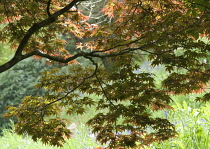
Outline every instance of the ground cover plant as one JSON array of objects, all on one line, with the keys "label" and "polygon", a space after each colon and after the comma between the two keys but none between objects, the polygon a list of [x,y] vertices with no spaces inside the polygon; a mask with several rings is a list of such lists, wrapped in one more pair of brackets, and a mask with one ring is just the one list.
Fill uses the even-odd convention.
[{"label": "ground cover plant", "polygon": [[[62,111],[71,118],[76,114],[82,115],[94,107],[95,113],[88,118],[87,124],[91,130],[92,134],[96,134],[96,139],[101,145],[106,145],[110,148],[139,148],[174,138],[177,134],[174,123],[158,114],[154,115],[158,111],[173,110],[173,96],[190,94],[202,91],[207,87],[210,79],[210,69],[207,61],[210,46],[208,42],[203,41],[203,37],[209,40],[210,34],[210,15],[209,11],[210,1],[188,0],[166,0],[162,1],[154,0],[67,0],[36,0],[32,1],[24,0],[2,0],[0,10],[0,22],[3,26],[0,33],[0,42],[7,42],[15,52],[14,56],[7,62],[3,63],[0,67],[0,72],[6,71],[21,61],[33,56],[37,59],[45,58],[48,65],[59,63],[62,67],[58,67],[42,72],[40,80],[35,87],[46,90],[46,95],[26,96],[18,106],[8,106],[5,117],[15,117],[19,120],[15,125],[15,133],[20,134],[27,133],[35,141],[40,139],[44,143],[48,143],[55,146],[63,146],[66,138],[71,138],[73,130],[68,129],[68,123],[75,123],[61,116]],[[162,65],[165,70],[166,77],[158,82],[153,72],[143,71],[144,65],[138,61],[143,61],[146,56],[152,67]],[[209,102],[210,93],[206,91],[202,97],[197,97],[195,101]],[[73,45],[67,47],[68,43]],[[97,95],[98,100],[94,100]]]}]

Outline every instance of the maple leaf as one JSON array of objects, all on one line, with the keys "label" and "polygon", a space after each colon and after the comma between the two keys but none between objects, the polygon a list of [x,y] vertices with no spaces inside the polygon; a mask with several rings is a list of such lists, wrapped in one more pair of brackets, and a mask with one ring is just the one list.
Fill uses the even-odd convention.
[{"label": "maple leaf", "polygon": [[84,46],[83,47],[83,43],[79,42],[80,43],[76,43],[76,46],[77,48],[82,50]]}]

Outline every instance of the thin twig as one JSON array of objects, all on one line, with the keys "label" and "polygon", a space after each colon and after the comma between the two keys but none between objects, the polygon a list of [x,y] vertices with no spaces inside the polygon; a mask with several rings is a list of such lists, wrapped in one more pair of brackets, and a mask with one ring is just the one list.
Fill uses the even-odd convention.
[{"label": "thin twig", "polygon": [[47,10],[46,10],[49,17],[51,16],[50,9],[51,0],[48,0],[47,6]]},{"label": "thin twig", "polygon": [[80,83],[70,91],[65,94],[67,95],[64,95],[64,96],[53,101],[47,104],[42,107],[42,110],[46,108],[48,106],[63,99],[69,95],[69,94],[73,92],[81,86],[82,86],[87,79],[92,78],[95,74],[96,76],[97,69],[98,71],[98,66],[91,58],[87,57],[85,58],[89,59],[95,66],[95,68],[94,72],[90,75],[84,78],[83,79],[81,83]]}]

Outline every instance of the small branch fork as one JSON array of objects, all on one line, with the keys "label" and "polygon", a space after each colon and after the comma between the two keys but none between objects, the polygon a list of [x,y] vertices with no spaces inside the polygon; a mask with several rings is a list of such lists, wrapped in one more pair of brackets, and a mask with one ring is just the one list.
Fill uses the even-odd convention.
[{"label": "small branch fork", "polygon": [[90,75],[84,78],[83,79],[78,85],[68,92],[63,96],[57,99],[56,99],[53,101],[49,103],[44,105],[45,106],[40,106],[39,108],[34,110],[34,109],[28,108],[25,109],[29,110],[33,110],[36,112],[40,112],[40,117],[44,118],[45,114],[45,110],[47,106],[48,107],[50,105],[62,100],[68,96],[68,95],[72,93],[84,84],[85,81],[95,76],[96,76],[96,74],[98,70],[98,64],[90,57],[84,57],[90,60],[95,67],[95,68],[94,72]]},{"label": "small branch fork", "polygon": [[[26,44],[23,41],[28,41],[30,37],[26,36],[25,36],[21,43],[15,55],[11,60],[4,64],[0,66],[0,73],[5,71],[9,69],[19,62],[23,60],[32,56],[38,56],[46,58],[53,61],[63,63],[67,63],[80,57],[84,57],[89,59],[92,57],[104,58],[105,57],[113,57],[121,55],[128,53],[132,51],[141,50],[146,52],[152,54],[158,55],[158,53],[154,53],[143,49],[150,45],[156,43],[154,42],[150,43],[137,48],[128,48],[124,49],[117,53],[107,54],[100,54],[106,51],[109,51],[115,48],[117,48],[115,47],[101,51],[94,51],[87,53],[82,51],[66,59],[60,57],[54,56],[52,56],[48,54],[42,53],[41,51],[37,50],[35,50],[31,52],[24,55],[22,55],[22,51]],[[118,47],[123,45],[118,45],[117,47]],[[31,33],[30,36],[32,35]],[[33,26],[32,27],[33,29]]]},{"label": "small branch fork", "polygon": [[42,107],[41,112],[43,110],[48,106],[63,99],[68,96],[68,95],[72,93],[81,86],[82,86],[85,81],[91,78],[96,75],[96,74],[98,70],[98,64],[90,57],[84,57],[88,59],[93,63],[91,64],[95,65],[95,69],[93,73],[90,75],[84,78],[83,79],[78,85],[68,92],[62,97],[55,100],[47,104]]}]

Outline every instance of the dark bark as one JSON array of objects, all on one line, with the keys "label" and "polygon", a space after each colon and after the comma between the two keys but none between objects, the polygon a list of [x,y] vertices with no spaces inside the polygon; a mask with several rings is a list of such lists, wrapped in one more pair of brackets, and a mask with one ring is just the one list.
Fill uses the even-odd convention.
[{"label": "dark bark", "polygon": [[[4,64],[0,66],[0,72],[3,72],[9,69],[19,62],[26,58],[30,57],[34,55],[42,56],[48,58],[52,60],[54,59],[57,61],[66,61],[63,59],[61,59],[44,54],[40,53],[42,52],[36,51],[37,50],[31,52],[24,55],[22,55],[22,53],[29,40],[32,35],[43,27],[44,27],[51,24],[55,22],[59,16],[63,14],[69,10],[74,6],[75,6],[77,2],[82,1],[80,0],[73,0],[72,2],[67,5],[67,6],[51,15],[46,19],[42,21],[31,26],[31,27],[26,33],[20,43],[14,56],[11,60]],[[74,58],[73,56],[70,60]],[[77,57],[79,56],[74,56]]]}]

